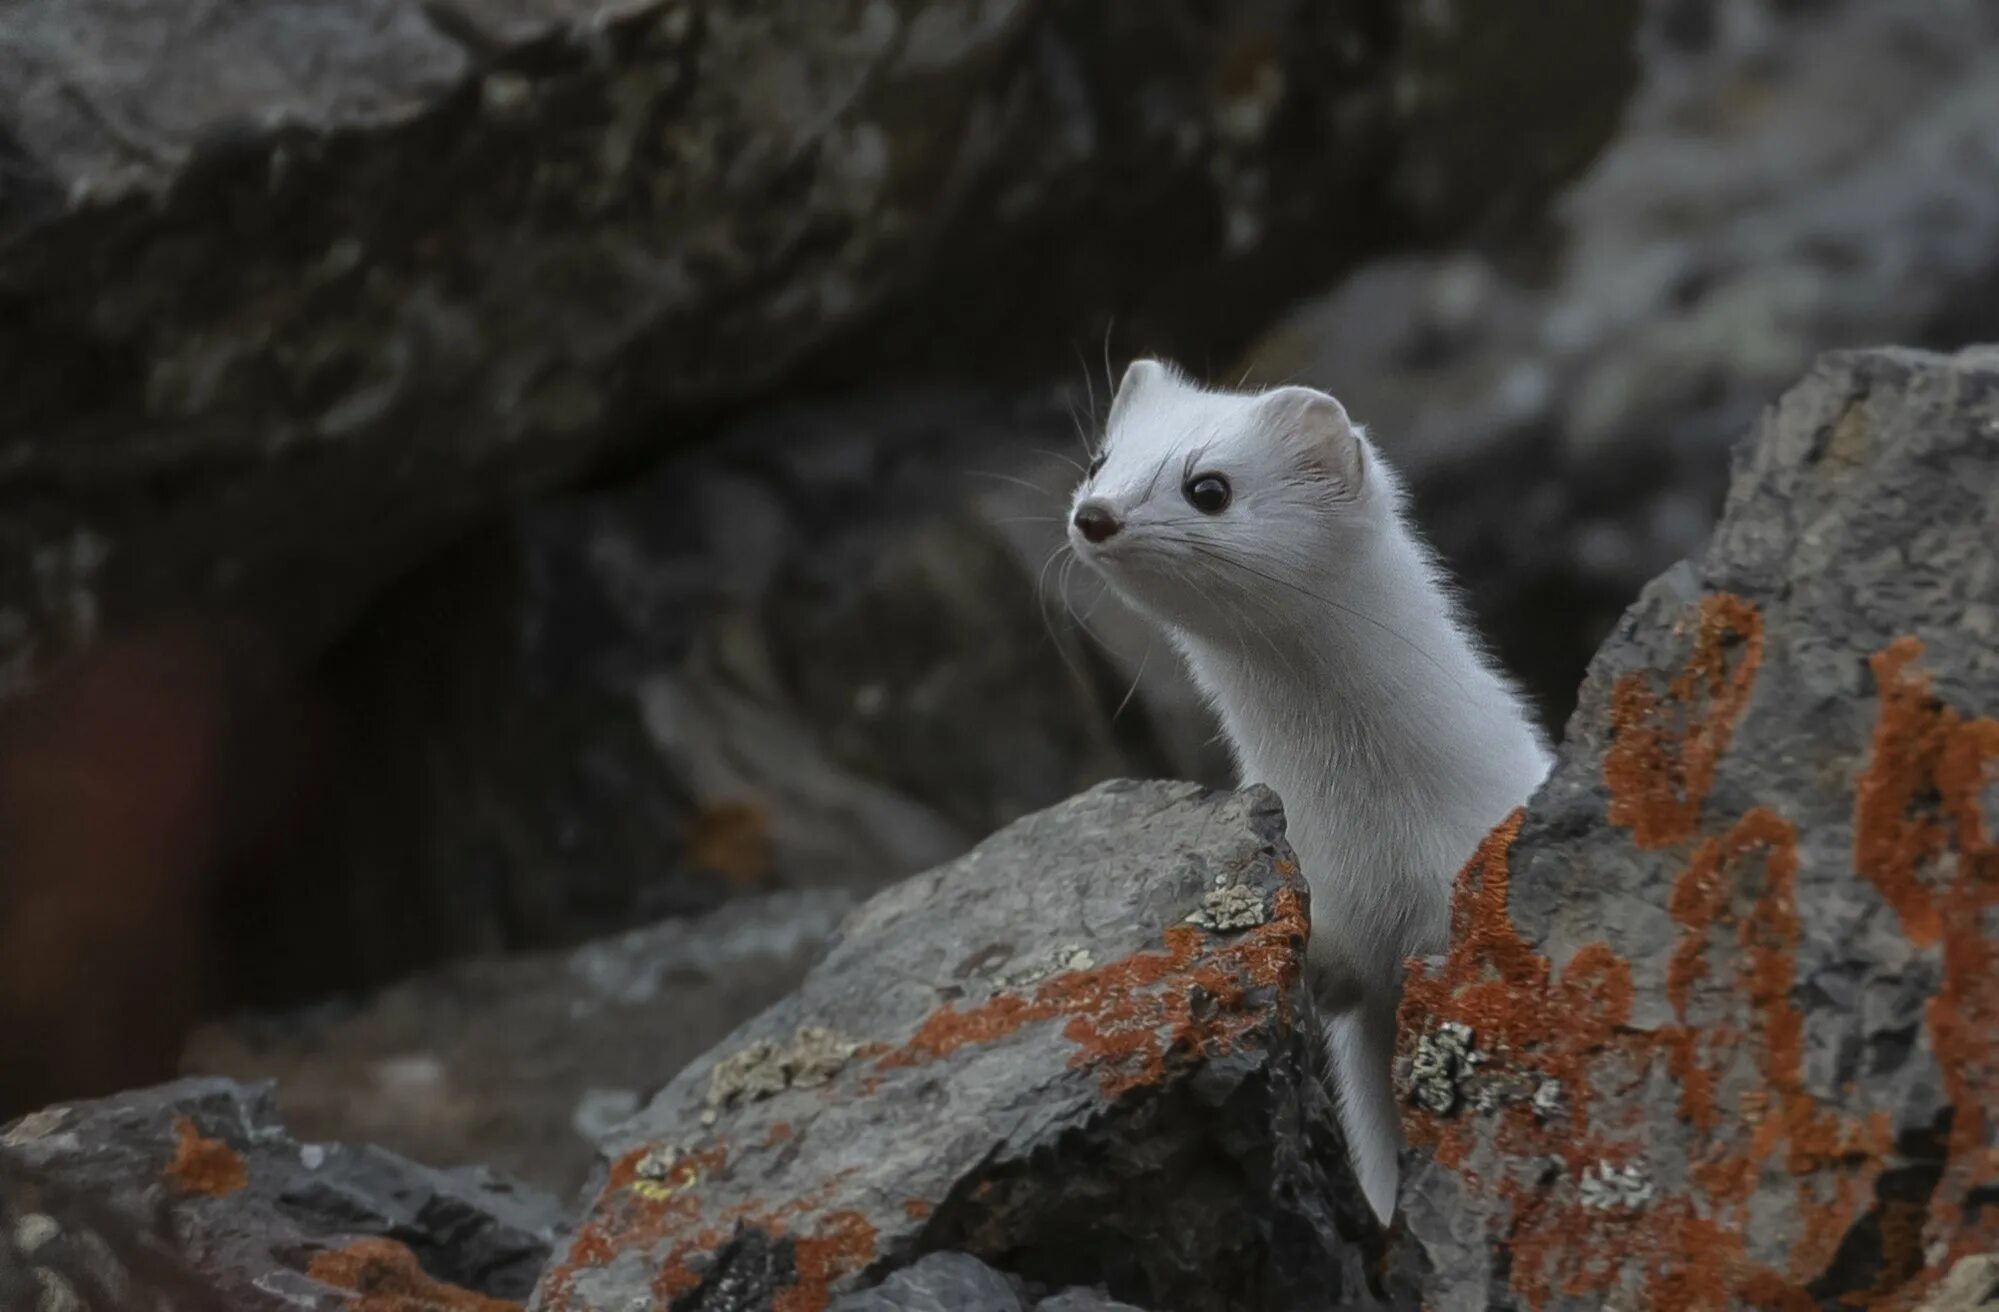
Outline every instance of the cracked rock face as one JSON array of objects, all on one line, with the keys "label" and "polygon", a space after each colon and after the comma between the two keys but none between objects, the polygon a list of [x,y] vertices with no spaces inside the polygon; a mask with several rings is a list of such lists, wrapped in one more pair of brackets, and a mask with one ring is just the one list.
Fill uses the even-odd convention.
[{"label": "cracked rock face", "polygon": [[[1328,1101],[1316,1077],[1314,1013],[1300,977],[1308,896],[1282,835],[1281,811],[1267,789],[1223,794],[1184,784],[1111,783],[1008,827],[960,860],[881,893],[850,917],[826,959],[795,993],[689,1067],[645,1111],[607,1136],[593,1200],[567,1249],[549,1269],[530,1304],[538,1312],[579,1312],[669,1301],[677,1308],[813,1308],[881,1286],[863,1308],[908,1306],[884,1278],[929,1253],[957,1253],[1005,1271],[987,1294],[1031,1308],[1026,1288],[1103,1287],[1109,1297],[1156,1309],[1371,1307],[1362,1264],[1377,1236],[1344,1167]],[[1269,910],[1257,924],[1207,930],[1187,921],[1221,879],[1254,893]],[[1106,1306],[1073,1289],[1053,1306]]]},{"label": "cracked rock face", "polygon": [[[1412,1098],[1400,1271],[1435,1309],[1914,1306],[1999,1246],[1999,608],[1999,351],[1945,356],[1890,350],[1829,355],[1769,412],[1739,463],[1727,511],[1705,558],[1651,584],[1592,665],[1559,767],[1522,816],[1495,832],[1459,879],[1451,954],[1412,975],[1402,1015]],[[1437,1061],[1439,1035],[1466,1037],[1481,1063]]]},{"label": "cracked rock face", "polygon": [[[1395,22],[1388,0],[1333,8],[1301,0],[1159,22],[1148,9],[965,0],[562,0],[292,0],[201,9],[110,0],[26,0],[0,32],[0,655],[0,685],[112,628],[177,608],[240,608],[307,645],[338,631],[370,590],[482,513],[561,483],[634,434],[762,394],[814,359],[843,378],[890,358],[1067,369],[1071,344],[1096,337],[1111,309],[1161,350],[1238,342],[1296,293],[1414,220],[1443,230],[1533,203],[1601,143],[1630,77],[1631,0],[1551,3],[1515,34],[1564,64],[1522,88],[1477,22]],[[1452,161],[1468,125],[1534,148]]]},{"label": "cracked rock face", "polygon": [[234,1311],[368,1312],[385,1307],[494,1312],[518,1307],[546,1259],[563,1217],[556,1200],[479,1169],[439,1172],[375,1148],[302,1142],[287,1135],[275,1116],[270,1091],[215,1079],[191,1079],[94,1101],[55,1105],[11,1123],[0,1136],[0,1306],[48,1312],[213,1312]]}]

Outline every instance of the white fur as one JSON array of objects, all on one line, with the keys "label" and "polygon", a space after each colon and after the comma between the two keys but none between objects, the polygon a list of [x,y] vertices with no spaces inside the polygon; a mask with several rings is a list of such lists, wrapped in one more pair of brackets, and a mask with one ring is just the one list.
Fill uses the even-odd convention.
[{"label": "white fur", "polygon": [[[1364,1194],[1384,1221],[1393,1213],[1400,1134],[1390,1075],[1403,961],[1445,949],[1452,879],[1484,835],[1531,794],[1549,769],[1549,754],[1520,696],[1483,652],[1453,603],[1436,560],[1409,527],[1397,477],[1333,399],[1303,387],[1253,395],[1205,391],[1156,361],[1139,361],[1128,370],[1112,409],[1100,465],[1078,488],[1074,504],[1101,502],[1123,526],[1099,545],[1070,530],[1073,547],[1120,595],[1166,630],[1220,716],[1244,781],[1270,784],[1285,803],[1289,836],[1313,891],[1310,961],[1316,991],[1331,1017],[1328,1032],[1344,1130]],[[1182,493],[1186,475],[1223,473],[1234,497],[1220,515],[1201,514]]]}]

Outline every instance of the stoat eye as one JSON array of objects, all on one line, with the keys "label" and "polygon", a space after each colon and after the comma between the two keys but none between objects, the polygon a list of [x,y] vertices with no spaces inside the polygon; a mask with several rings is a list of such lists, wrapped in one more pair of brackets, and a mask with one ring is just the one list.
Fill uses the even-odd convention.
[{"label": "stoat eye", "polygon": [[1086,473],[1086,478],[1094,478],[1104,467],[1106,460],[1106,454],[1099,450],[1090,461]]},{"label": "stoat eye", "polygon": [[1231,502],[1231,486],[1223,475],[1216,473],[1203,473],[1188,479],[1183,486],[1183,492],[1188,502],[1202,513],[1212,515],[1221,513]]}]

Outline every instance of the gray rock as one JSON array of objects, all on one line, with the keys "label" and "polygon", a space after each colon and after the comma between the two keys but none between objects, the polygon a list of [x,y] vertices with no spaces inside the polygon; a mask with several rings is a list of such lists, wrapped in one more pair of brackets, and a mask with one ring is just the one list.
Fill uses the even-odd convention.
[{"label": "gray rock", "polygon": [[827,1312],[1036,1312],[1037,1303],[1026,1290],[1024,1281],[1004,1274],[964,1253],[933,1253],[896,1272],[874,1288],[842,1296],[831,1303]]},{"label": "gray rock", "polygon": [[1999,337],[1999,192],[1982,181],[1999,169],[1999,7],[1953,0],[1855,0],[1791,5],[1772,0],[1652,0],[1642,48],[1644,75],[1616,136],[1554,208],[1554,232],[1530,249],[1498,244],[1372,263],[1289,317],[1249,353],[1253,376],[1330,386],[1412,478],[1423,526],[1460,575],[1484,628],[1558,723],[1568,714],[1581,671],[1631,597],[1651,577],[1700,547],[1722,504],[1727,449],[1822,350],[1894,343],[1950,349]]},{"label": "gray rock", "polygon": [[[485,513],[573,478],[616,447],[681,439],[711,412],[805,375],[847,378],[894,362],[980,368],[1067,367],[1075,342],[1097,340],[1113,306],[1132,333],[1191,351],[1243,339],[1305,279],[1328,276],[1406,221],[1457,228],[1500,208],[1528,208],[1603,139],[1628,82],[1631,0],[1544,5],[1510,33],[1543,53],[1528,95],[1482,25],[1440,15],[1403,23],[1389,0],[1332,8],[1302,0],[1160,22],[1149,10],[1005,0],[751,0],[523,5],[510,0],[308,0],[200,10],[108,0],[27,0],[0,24],[0,494],[0,669],[9,685],[100,631],[175,610],[242,610],[306,645],[338,632],[371,590]],[[1509,154],[1447,168],[1463,125],[1506,134]]]},{"label": "gray rock", "polygon": [[626,1118],[688,1063],[797,985],[855,899],[834,889],[749,896],[705,916],[665,922],[569,949],[455,963],[402,982],[355,1003],[238,1017],[206,1025],[191,1037],[181,1064],[190,1072],[276,1082],[277,1103],[293,1133],[316,1139],[374,1143],[432,1164],[481,1163],[566,1198],[583,1185],[599,1133]]},{"label": "gray rock", "polygon": [[[0,1294],[26,1270],[42,1302],[5,1304],[52,1311],[65,1306],[196,1309],[347,1309],[364,1295],[403,1296],[435,1306],[485,1310],[525,1296],[545,1261],[564,1215],[555,1200],[480,1169],[440,1173],[378,1149],[303,1142],[288,1136],[276,1118],[269,1090],[209,1079],[183,1081],[100,1100],[53,1106],[13,1122],[0,1137],[0,1209],[11,1221],[0,1251]],[[106,1301],[65,1305],[60,1289]]]},{"label": "gray rock", "polygon": [[1072,1288],[1045,1298],[1037,1298],[1025,1282],[1000,1272],[964,1253],[933,1253],[896,1272],[871,1289],[842,1296],[829,1304],[829,1312],[1143,1312],[1130,1304],[1114,1301],[1096,1291]]},{"label": "gray rock", "polygon": [[1412,1107],[1400,1275],[1434,1309],[1836,1305],[1920,1294],[1956,1261],[1989,1251],[1999,1128],[1999,1004],[1990,967],[1999,946],[1999,886],[1992,864],[1999,725],[1999,350],[1945,356],[1897,350],[1829,355],[1772,409],[1739,464],[1726,513],[1701,563],[1653,582],[1593,663],[1559,765],[1515,829],[1501,828],[1460,880],[1452,954],[1411,976],[1403,1012],[1406,1053],[1459,1025],[1482,1060],[1456,1069],[1457,1098]]},{"label": "gray rock", "polygon": [[[1316,1020],[1300,975],[1306,893],[1282,837],[1281,812],[1267,789],[1218,794],[1185,784],[1111,783],[1008,827],[955,863],[882,892],[849,919],[829,955],[797,991],[677,1077],[645,1111],[605,1139],[603,1175],[566,1255],[548,1269],[531,1305],[540,1312],[625,1308],[650,1296],[685,1308],[822,1306],[932,1252],[963,1252],[1047,1287],[1104,1286],[1113,1297],[1160,1309],[1370,1307],[1363,1263],[1379,1237],[1348,1174],[1315,1063]],[[1247,931],[1207,932],[1185,921],[1219,877],[1264,895],[1269,919]]]}]

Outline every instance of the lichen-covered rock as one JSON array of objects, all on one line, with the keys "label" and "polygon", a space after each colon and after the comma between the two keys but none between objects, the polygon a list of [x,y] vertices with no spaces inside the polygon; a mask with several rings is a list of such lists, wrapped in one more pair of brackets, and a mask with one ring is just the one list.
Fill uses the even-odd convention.
[{"label": "lichen-covered rock", "polygon": [[[829,955],[798,990],[680,1075],[643,1113],[607,1137],[596,1194],[566,1251],[547,1271],[531,1305],[541,1312],[619,1310],[651,1300],[681,1308],[817,1309],[933,1252],[963,1252],[1047,1287],[1104,1285],[1113,1297],[1163,1309],[1366,1307],[1363,1260],[1375,1232],[1345,1167],[1316,1067],[1313,1010],[1301,978],[1307,892],[1282,837],[1281,810],[1268,790],[1216,794],[1188,784],[1109,784],[1010,826],[955,863],[884,891],[849,918]],[[1211,932],[1186,921],[1217,883],[1256,890],[1262,923]]]},{"label": "lichen-covered rock", "polygon": [[480,1170],[438,1172],[376,1149],[303,1142],[288,1136],[276,1119],[269,1091],[220,1080],[188,1080],[99,1100],[53,1106],[15,1121],[0,1134],[0,1210],[11,1222],[0,1242],[0,1295],[18,1287],[36,1290],[41,1302],[3,1304],[52,1312],[89,1308],[221,1312],[234,1309],[381,1312],[388,1307],[463,1312],[507,1312],[529,1291],[556,1237],[564,1213],[553,1199]]},{"label": "lichen-covered rock", "polygon": [[1401,1273],[1434,1309],[1911,1307],[1956,1263],[1999,1248],[1999,617],[1999,351],[1945,357],[1899,350],[1829,355],[1768,414],[1739,467],[1725,517],[1701,565],[1672,571],[1650,585],[1593,664],[1559,767],[1523,815],[1494,833],[1460,878],[1450,956],[1412,974],[1403,1011],[1405,1058],[1451,1046],[1448,1100],[1413,1082]]},{"label": "lichen-covered rock", "polygon": [[[0,639],[5,683],[108,626],[178,606],[243,608],[306,642],[336,631],[371,587],[480,513],[571,476],[638,429],[764,391],[814,357],[842,376],[926,354],[955,364],[1064,366],[1113,311],[1164,346],[1222,344],[1412,214],[1442,229],[1543,194],[1601,141],[1628,80],[1631,0],[1567,0],[1514,20],[1509,39],[1541,50],[1537,95],[1523,94],[1506,47],[1446,14],[1404,23],[1390,0],[1331,7],[1304,0],[1162,20],[1149,9],[1011,0],[644,0],[526,5],[509,0],[293,0],[205,11],[119,0],[28,0],[0,19]],[[1401,165],[1438,154],[1466,123],[1509,133],[1504,165],[1441,179],[1449,189],[1382,187]]]},{"label": "lichen-covered rock", "polygon": [[181,1066],[188,1072],[276,1082],[276,1099],[291,1132],[302,1137],[372,1143],[432,1164],[479,1163],[562,1196],[573,1195],[589,1171],[597,1133],[632,1113],[685,1066],[751,1016],[785,996],[799,982],[855,899],[834,889],[746,897],[707,915],[670,920],[568,949],[450,963],[356,1001],[236,1017],[203,1026],[189,1041]]}]

